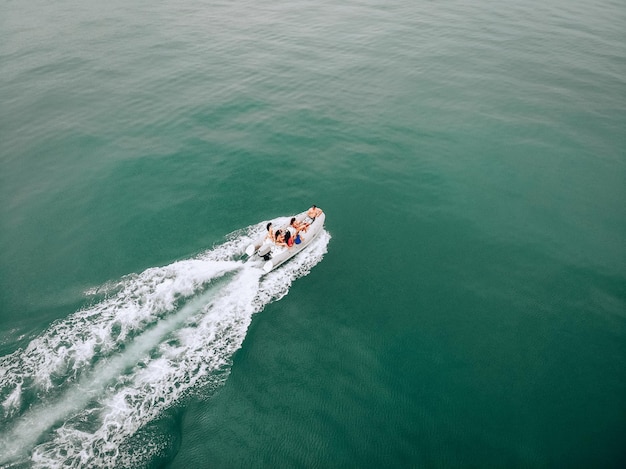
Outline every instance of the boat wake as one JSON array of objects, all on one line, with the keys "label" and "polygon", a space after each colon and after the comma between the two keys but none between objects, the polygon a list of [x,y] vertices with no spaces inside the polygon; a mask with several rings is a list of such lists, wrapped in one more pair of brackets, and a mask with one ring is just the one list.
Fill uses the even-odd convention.
[{"label": "boat wake", "polygon": [[53,324],[26,347],[0,359],[0,429],[0,466],[26,465],[37,467],[131,467],[143,464],[159,451],[158,442],[153,445],[142,443],[141,449],[123,450],[131,438],[182,399],[191,394],[202,394],[221,385],[227,377],[233,354],[241,347],[253,314],[287,294],[292,281],[307,274],[325,255],[330,235],[325,231],[304,251],[280,268],[266,275],[259,265],[240,260],[245,247],[265,229],[262,223],[232,234],[228,241],[196,257],[128,276],[87,293],[99,299],[93,305]]}]

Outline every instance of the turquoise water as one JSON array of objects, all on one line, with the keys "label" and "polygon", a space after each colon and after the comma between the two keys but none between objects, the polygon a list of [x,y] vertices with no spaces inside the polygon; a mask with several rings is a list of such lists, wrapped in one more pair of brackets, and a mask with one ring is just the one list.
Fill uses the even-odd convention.
[{"label": "turquoise water", "polygon": [[[626,451],[626,7],[619,1],[490,2],[322,1],[47,2],[3,1],[0,32],[0,467],[611,467],[624,467]],[[266,277],[244,260],[243,249],[263,228],[263,221],[300,212],[314,203],[326,210],[326,230],[309,249]]]}]

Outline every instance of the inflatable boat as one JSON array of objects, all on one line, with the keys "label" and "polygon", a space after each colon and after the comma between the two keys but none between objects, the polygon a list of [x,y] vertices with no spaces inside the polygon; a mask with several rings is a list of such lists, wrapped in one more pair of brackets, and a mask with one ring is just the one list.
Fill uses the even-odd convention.
[{"label": "inflatable boat", "polygon": [[[246,254],[252,258],[265,261],[263,265],[263,270],[267,273],[279,266],[297,254],[308,246],[319,234],[323,229],[325,218],[324,211],[312,220],[307,215],[307,211],[294,216],[299,223],[310,223],[306,231],[300,231],[301,242],[290,247],[279,246],[267,237],[267,233],[265,233],[252,244],[246,248]],[[284,226],[274,225],[274,230],[286,230],[289,222]]]}]

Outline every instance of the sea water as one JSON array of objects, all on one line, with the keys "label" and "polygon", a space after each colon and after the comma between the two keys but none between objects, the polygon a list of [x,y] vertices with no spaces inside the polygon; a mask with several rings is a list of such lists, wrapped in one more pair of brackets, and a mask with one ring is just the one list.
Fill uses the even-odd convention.
[{"label": "sea water", "polygon": [[[623,467],[626,421],[626,8],[622,1],[315,1],[28,1],[5,0],[0,13],[0,467]],[[325,210],[327,227],[315,245],[265,277],[241,255],[248,241],[264,230],[263,222],[303,211],[313,203]]]}]

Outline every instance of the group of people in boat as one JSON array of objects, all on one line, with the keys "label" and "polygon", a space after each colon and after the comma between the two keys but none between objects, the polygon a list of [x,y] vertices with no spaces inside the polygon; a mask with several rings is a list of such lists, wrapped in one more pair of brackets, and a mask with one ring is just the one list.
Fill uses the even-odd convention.
[{"label": "group of people in boat", "polygon": [[291,218],[289,226],[285,228],[279,229],[274,232],[272,223],[270,222],[266,225],[267,231],[267,238],[278,246],[287,247],[291,247],[295,244],[299,244],[304,241],[304,239],[301,233],[306,233],[306,232],[317,216],[319,216],[322,212],[322,210],[314,204],[307,212],[304,220],[299,222],[295,216]]}]

